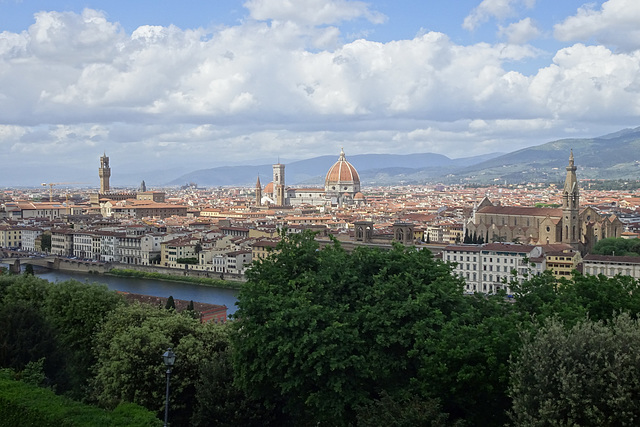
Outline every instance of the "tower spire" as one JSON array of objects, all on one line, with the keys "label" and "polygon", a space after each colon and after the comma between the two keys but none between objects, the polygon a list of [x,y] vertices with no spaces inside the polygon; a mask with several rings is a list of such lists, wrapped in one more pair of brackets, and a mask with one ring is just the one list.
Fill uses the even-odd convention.
[{"label": "tower spire", "polygon": [[569,163],[566,169],[567,172],[564,185],[562,203],[563,217],[562,242],[567,243],[575,247],[580,243],[580,239],[579,205],[579,191],[576,173],[577,168],[574,163],[574,157],[571,149],[569,159]]}]

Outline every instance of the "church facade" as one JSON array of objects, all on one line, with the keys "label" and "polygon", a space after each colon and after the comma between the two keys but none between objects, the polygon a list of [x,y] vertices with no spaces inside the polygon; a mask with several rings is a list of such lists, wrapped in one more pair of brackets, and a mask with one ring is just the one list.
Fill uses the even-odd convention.
[{"label": "church facade", "polygon": [[623,224],[615,215],[607,216],[600,213],[592,207],[581,208],[579,188],[573,154],[571,151],[562,196],[562,205],[557,208],[515,207],[494,205],[489,199],[485,198],[474,208],[473,214],[466,224],[466,235],[481,238],[487,243],[493,241],[516,242],[536,244],[546,244],[565,243],[584,253],[588,253],[598,240],[609,237],[620,237],[623,231]]}]

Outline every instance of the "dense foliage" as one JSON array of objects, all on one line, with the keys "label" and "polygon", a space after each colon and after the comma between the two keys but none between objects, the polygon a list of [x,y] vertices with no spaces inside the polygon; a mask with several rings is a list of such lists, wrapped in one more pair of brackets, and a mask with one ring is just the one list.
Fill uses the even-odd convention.
[{"label": "dense foliage", "polygon": [[640,294],[637,281],[629,277],[575,276],[558,282],[551,274],[534,275],[521,283],[510,283],[515,297],[462,294],[462,282],[451,274],[450,266],[434,259],[428,251],[396,246],[389,250],[360,247],[348,254],[337,242],[321,249],[310,233],[285,237],[270,257],[254,263],[239,297],[239,308],[231,325],[200,324],[190,313],[135,303],[130,305],[105,287],[71,281],[52,284],[31,275],[0,275],[0,368],[10,368],[16,378],[107,409],[121,408],[131,401],[162,417],[166,372],[160,355],[170,346],[178,354],[171,376],[170,420],[176,425],[278,426],[289,425],[365,426],[526,425],[638,425],[638,414],[633,404],[637,400]]},{"label": "dense foliage", "polygon": [[54,427],[75,426],[98,427],[125,426],[148,427],[161,425],[161,421],[148,411],[135,404],[121,404],[112,411],[107,411],[55,395],[52,391],[14,380],[10,371],[0,371],[0,427],[12,427],[32,425],[42,427]]},{"label": "dense foliage", "polygon": [[626,315],[622,315],[607,323],[582,320],[568,330],[559,319],[552,319],[544,323],[536,335],[524,334],[524,344],[519,356],[515,358],[511,368],[512,384],[510,389],[513,400],[512,420],[517,425],[637,426],[640,422],[640,407],[637,400],[640,393],[640,324]]},{"label": "dense foliage", "polygon": [[628,256],[640,256],[640,239],[609,238],[607,238],[599,241],[595,244],[592,253],[596,254],[605,255]]},{"label": "dense foliage", "polygon": [[[460,280],[453,277],[448,266],[433,259],[430,252],[397,246],[388,251],[361,247],[347,254],[337,243],[320,251],[310,233],[291,237],[280,243],[278,254],[261,262],[249,272],[247,285],[240,291],[236,321],[233,326],[234,361],[238,383],[251,395],[282,411],[297,424],[327,423],[331,425],[354,423],[373,407],[391,401],[401,413],[411,407],[427,406],[432,413],[434,407],[440,407],[454,417],[465,418],[473,422],[495,418],[498,424],[509,402],[505,393],[507,384],[507,360],[517,331],[509,319],[510,305],[501,298],[465,298]],[[492,321],[484,317],[487,303],[495,310]]]}]

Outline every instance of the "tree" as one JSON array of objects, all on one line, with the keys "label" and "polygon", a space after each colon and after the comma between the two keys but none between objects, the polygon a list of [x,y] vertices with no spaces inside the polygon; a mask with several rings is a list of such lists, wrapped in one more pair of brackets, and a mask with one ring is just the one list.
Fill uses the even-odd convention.
[{"label": "tree", "polygon": [[515,425],[637,425],[640,421],[640,408],[637,404],[637,397],[640,393],[639,371],[640,367],[640,324],[625,314],[615,318],[609,324],[584,320],[567,330],[559,319],[551,319],[540,326],[536,334],[524,334],[522,338],[524,342],[522,349],[512,360],[510,394],[513,399],[511,418]]},{"label": "tree", "polygon": [[596,254],[605,255],[628,256],[640,256],[640,239],[609,238],[598,240],[598,242],[593,247],[592,253]]},{"label": "tree", "polygon": [[51,233],[49,232],[45,232],[39,237],[41,237],[40,244],[40,248],[42,252],[50,252],[51,250]]},{"label": "tree", "polygon": [[164,407],[165,368],[161,356],[167,348],[171,347],[177,356],[171,380],[171,417],[175,425],[188,425],[191,417],[201,368],[205,361],[216,357],[217,353],[226,350],[228,346],[226,325],[202,324],[197,320],[174,311],[137,303],[129,306],[120,306],[107,316],[106,321],[98,329],[93,350],[98,359],[95,366],[95,377],[92,384],[96,399],[104,407],[113,408],[123,401],[136,403],[161,415]]},{"label": "tree", "polygon": [[32,264],[26,264],[25,267],[24,273],[25,275],[29,275],[33,276],[34,275],[34,271],[33,266]]},{"label": "tree", "polygon": [[232,337],[233,359],[237,382],[246,393],[274,408],[280,408],[292,417],[294,423],[344,425],[355,423],[359,407],[370,404],[381,397],[383,392],[400,402],[411,390],[421,368],[423,342],[435,337],[455,311],[463,304],[462,282],[452,276],[449,267],[433,259],[430,252],[396,245],[389,251],[360,247],[349,254],[336,242],[320,250],[311,232],[285,237],[272,257],[257,261],[247,273],[248,282],[240,290]]},{"label": "tree", "polygon": [[173,296],[170,295],[167,299],[165,306],[165,309],[170,310],[175,310],[175,304]]},{"label": "tree", "polygon": [[275,426],[290,425],[291,421],[279,415],[273,411],[268,411],[260,401],[248,397],[234,382],[233,368],[229,349],[212,355],[204,360],[201,366],[199,379],[196,384],[196,390],[194,410],[190,425],[197,426],[249,426],[261,427],[271,425]]},{"label": "tree", "polygon": [[38,308],[24,301],[19,301],[14,303],[0,305],[0,367],[9,368],[19,371],[23,369],[31,362],[36,362],[42,358],[46,358],[47,363],[45,373],[52,378],[60,367],[60,361],[55,331]]},{"label": "tree", "polygon": [[96,355],[92,351],[94,344],[94,333],[102,323],[109,313],[124,303],[123,298],[115,292],[110,290],[104,285],[82,283],[74,280],[69,280],[52,285],[47,283],[47,294],[44,300],[43,311],[57,332],[61,344],[66,349],[66,362],[69,367],[70,390],[73,397],[84,398],[86,394],[86,387],[89,379],[92,375],[91,370],[96,361]]}]

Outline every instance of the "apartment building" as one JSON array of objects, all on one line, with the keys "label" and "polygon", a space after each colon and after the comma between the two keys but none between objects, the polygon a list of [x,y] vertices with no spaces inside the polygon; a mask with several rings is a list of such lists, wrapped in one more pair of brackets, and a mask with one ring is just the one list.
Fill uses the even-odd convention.
[{"label": "apartment building", "polygon": [[600,255],[588,254],[583,259],[583,274],[596,275],[603,275],[610,278],[619,275],[629,276],[635,279],[640,279],[640,257],[630,256],[618,256]]},{"label": "apartment building", "polygon": [[55,228],[51,230],[51,254],[65,257],[69,257],[73,256],[73,237],[74,233],[73,229],[67,228]]},{"label": "apartment building", "polygon": [[546,265],[542,246],[525,245],[506,243],[491,243],[480,245],[451,245],[444,248],[443,253],[443,261],[455,264],[453,273],[465,280],[465,291],[469,293],[479,292],[492,294],[504,289],[509,294],[513,293],[509,283],[514,280],[520,282],[531,275],[541,274]]},{"label": "apartment building", "polygon": [[40,241],[39,237],[43,234],[44,230],[39,227],[23,227],[21,233],[21,245],[24,250],[31,251],[40,251]]},{"label": "apartment building", "polygon": [[5,225],[0,227],[0,247],[11,248],[18,248],[22,246],[22,227]]}]

